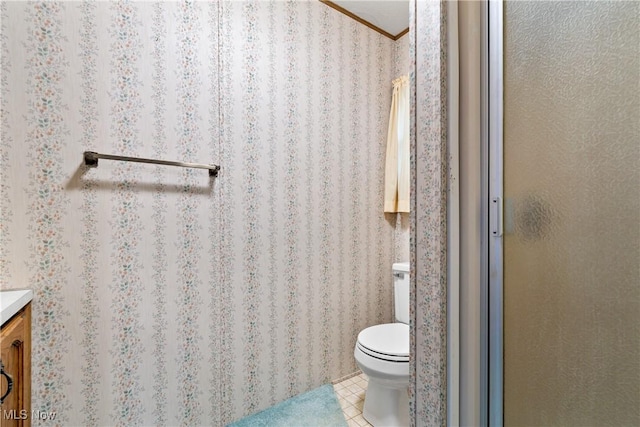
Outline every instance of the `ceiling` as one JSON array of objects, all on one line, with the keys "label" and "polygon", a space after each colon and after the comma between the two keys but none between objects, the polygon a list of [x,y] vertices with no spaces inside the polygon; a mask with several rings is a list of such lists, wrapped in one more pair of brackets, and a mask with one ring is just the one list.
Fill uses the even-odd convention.
[{"label": "ceiling", "polygon": [[323,1],[330,6],[338,5],[338,10],[344,9],[362,20],[363,20],[380,30],[382,34],[395,39],[409,27],[409,0],[331,0],[333,1]]}]

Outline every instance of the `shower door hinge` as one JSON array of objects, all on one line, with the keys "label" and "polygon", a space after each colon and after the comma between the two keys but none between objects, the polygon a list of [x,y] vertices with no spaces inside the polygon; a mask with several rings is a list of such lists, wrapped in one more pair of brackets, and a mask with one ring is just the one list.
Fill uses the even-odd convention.
[{"label": "shower door hinge", "polygon": [[503,232],[503,209],[502,198],[498,197],[492,198],[491,209],[491,235],[494,237],[498,237],[502,236]]}]

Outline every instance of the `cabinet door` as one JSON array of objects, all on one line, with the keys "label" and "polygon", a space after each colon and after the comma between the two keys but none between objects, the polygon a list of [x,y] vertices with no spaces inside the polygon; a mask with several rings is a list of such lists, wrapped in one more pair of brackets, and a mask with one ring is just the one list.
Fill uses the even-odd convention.
[{"label": "cabinet door", "polygon": [[[13,380],[13,389],[5,399],[0,409],[0,426],[5,427],[19,426],[23,427],[30,426],[31,409],[30,404],[30,304],[11,319],[6,325],[2,327],[0,344],[1,350],[1,357],[5,371]],[[0,393],[4,394],[8,388],[7,379],[3,375],[0,381]]]}]

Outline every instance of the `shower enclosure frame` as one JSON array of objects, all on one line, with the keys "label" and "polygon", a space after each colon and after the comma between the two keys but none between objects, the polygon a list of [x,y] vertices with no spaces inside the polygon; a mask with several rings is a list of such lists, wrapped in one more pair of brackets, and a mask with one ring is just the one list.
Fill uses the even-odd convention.
[{"label": "shower enclosure frame", "polygon": [[[459,167],[458,174],[460,182],[467,189],[460,192],[461,211],[476,212],[478,216],[468,214],[460,217],[460,232],[464,241],[465,255],[459,266],[464,276],[460,281],[460,301],[450,301],[452,305],[459,304],[459,311],[452,313],[460,323],[459,345],[461,349],[458,360],[455,354],[449,353],[448,364],[456,364],[459,372],[458,383],[449,384],[449,393],[458,393],[458,399],[448,399],[449,418],[454,425],[502,426],[502,377],[502,238],[501,234],[502,166],[502,83],[502,21],[503,5],[501,1],[482,0],[477,11],[469,10],[469,4],[457,6],[464,9],[464,23],[457,34],[464,40],[463,44],[454,39],[450,54],[456,54],[461,48],[459,55],[466,58],[466,66],[475,67],[476,52],[479,59],[477,80],[472,71],[459,79],[465,87],[460,90],[460,101],[468,103],[466,116],[460,117],[460,127],[467,130],[460,148],[465,164],[478,166],[469,168]],[[474,113],[479,115],[479,139],[474,138]],[[473,99],[473,93],[478,93],[479,99]],[[449,295],[448,299],[453,299],[456,295]]]},{"label": "shower enclosure frame", "polygon": [[483,63],[483,109],[486,113],[482,120],[486,128],[483,133],[483,142],[482,177],[485,206],[485,216],[488,220],[483,222],[483,235],[487,239],[483,251],[489,259],[484,259],[482,264],[488,270],[483,276],[484,281],[483,292],[487,299],[487,303],[483,303],[483,328],[481,350],[484,354],[483,389],[487,397],[481,399],[482,406],[488,413],[483,417],[491,427],[501,427],[503,423],[503,239],[503,163],[503,88],[504,28],[503,24],[504,10],[502,1],[487,1],[485,9],[483,39],[483,49],[485,56]]},{"label": "shower enclosure frame", "polygon": [[[640,416],[637,405],[632,405],[638,395],[638,363],[637,306],[638,197],[632,190],[638,181],[637,144],[638,91],[638,29],[634,19],[639,9],[631,3],[586,3],[580,6],[527,7],[498,0],[482,2],[482,50],[481,233],[484,239],[479,252],[482,267],[481,280],[480,372],[478,406],[464,408],[479,415],[480,425],[499,426],[517,420],[549,420],[562,424],[606,423],[633,424]],[[526,234],[526,215],[533,209],[525,203],[529,195],[540,196],[549,207],[536,221],[553,223],[553,228],[535,236],[535,248]],[[503,216],[508,234],[506,250],[502,228]],[[552,142],[549,146],[535,146],[536,140]],[[610,170],[621,173],[609,179]],[[530,31],[542,27],[540,35]],[[610,249],[622,248],[618,254]]]},{"label": "shower enclosure frame", "polygon": [[[477,17],[467,9],[465,25],[472,24],[457,33],[466,39],[462,49],[479,49],[480,75],[477,81],[467,75],[464,85],[479,85],[480,143],[479,151],[469,150],[476,140],[466,140],[461,148],[467,163],[479,165],[477,170],[469,171],[464,168],[451,169],[453,174],[457,169],[461,185],[469,186],[460,197],[467,209],[478,210],[478,221],[469,217],[460,218],[460,232],[473,247],[466,252],[466,260],[477,260],[479,270],[474,270],[474,261],[467,265],[461,262],[460,269],[465,272],[465,279],[461,281],[460,297],[479,311],[464,312],[466,305],[455,299],[457,295],[452,292],[447,298],[454,311],[448,314],[454,316],[449,322],[460,321],[460,334],[456,335],[450,324],[450,340],[459,339],[459,360],[451,350],[448,356],[448,364],[459,364],[450,368],[450,374],[458,372],[458,377],[449,379],[448,417],[452,425],[503,426],[503,272],[502,217],[503,180],[503,2],[483,0]],[[479,44],[470,43],[474,22],[478,24]],[[449,262],[454,262],[455,247],[449,247]],[[460,123],[471,118],[472,113],[460,119]],[[452,55],[460,44],[455,39]],[[477,102],[460,95],[464,102]],[[461,51],[460,56],[474,55]],[[454,83],[447,89],[457,88]],[[458,13],[454,8],[450,13]]]}]

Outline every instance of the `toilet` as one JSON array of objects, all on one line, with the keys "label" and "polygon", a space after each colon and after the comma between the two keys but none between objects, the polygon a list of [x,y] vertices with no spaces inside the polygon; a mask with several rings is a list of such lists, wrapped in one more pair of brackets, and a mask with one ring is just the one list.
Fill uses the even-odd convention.
[{"label": "toilet", "polygon": [[359,333],[354,352],[355,359],[358,366],[368,378],[368,386],[366,391],[363,412],[363,417],[375,427],[409,426],[409,401],[408,397],[409,373],[409,263],[394,263],[393,268],[395,323],[382,324],[369,327]]}]

